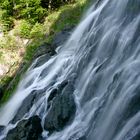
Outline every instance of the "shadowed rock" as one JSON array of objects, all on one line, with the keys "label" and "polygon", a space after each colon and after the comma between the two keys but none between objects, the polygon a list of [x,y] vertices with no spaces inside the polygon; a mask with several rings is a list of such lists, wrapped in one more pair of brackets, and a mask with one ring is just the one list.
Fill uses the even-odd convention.
[{"label": "shadowed rock", "polygon": [[0,125],[0,135],[3,130],[4,130],[5,126]]},{"label": "shadowed rock", "polygon": [[60,32],[55,35],[52,43],[53,48],[56,49],[57,47],[62,45],[62,43],[63,45],[65,41],[66,42],[68,38],[71,34],[71,33],[74,28],[74,26],[69,26],[67,27]]},{"label": "shadowed rock", "polygon": [[40,46],[38,48],[35,53],[34,58],[34,59],[46,54],[50,55],[51,56],[55,54],[55,50],[51,47],[51,44],[45,43]]},{"label": "shadowed rock", "polygon": [[45,118],[45,123],[44,128],[50,132],[51,134],[54,131],[60,131],[62,129],[72,120],[76,110],[76,106],[74,100],[73,94],[74,88],[73,84],[69,82],[70,83],[65,82],[57,89],[59,90],[54,90],[51,94],[54,94],[54,96],[52,95],[48,98],[48,104],[49,102],[48,109],[49,109],[47,114]]},{"label": "shadowed rock", "polygon": [[9,131],[6,138],[4,139],[7,140],[38,140],[41,136],[41,134],[43,130],[41,126],[41,120],[38,116],[34,116],[32,117],[27,120],[23,120],[19,122],[15,128]]}]

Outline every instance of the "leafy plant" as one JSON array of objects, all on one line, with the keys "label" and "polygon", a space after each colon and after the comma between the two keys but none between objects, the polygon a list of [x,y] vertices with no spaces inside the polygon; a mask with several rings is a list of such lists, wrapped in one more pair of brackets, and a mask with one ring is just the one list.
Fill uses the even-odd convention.
[{"label": "leafy plant", "polygon": [[30,33],[30,37],[32,38],[36,38],[34,37],[38,38],[42,37],[44,35],[43,26],[42,24],[38,23],[36,23],[33,27]]},{"label": "leafy plant", "polygon": [[29,22],[25,20],[21,20],[19,25],[16,29],[16,34],[23,38],[30,38],[30,32],[32,28],[32,26]]}]

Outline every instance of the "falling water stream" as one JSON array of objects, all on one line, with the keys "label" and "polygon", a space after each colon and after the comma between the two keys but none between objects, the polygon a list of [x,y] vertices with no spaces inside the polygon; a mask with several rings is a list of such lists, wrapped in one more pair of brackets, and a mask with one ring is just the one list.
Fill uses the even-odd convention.
[{"label": "falling water stream", "polygon": [[74,31],[66,43],[57,49],[57,54],[51,58],[51,59],[40,66],[36,67],[35,66],[38,60],[38,58],[31,66],[24,77],[21,81],[15,94],[0,111],[0,125],[5,125],[7,126],[0,137],[1,140],[14,125],[10,122],[18,112],[19,107],[23,106],[23,100],[29,96],[34,91],[42,91],[42,94],[36,102],[21,119],[30,117],[37,114],[41,119],[41,124],[44,125],[44,121],[47,111],[47,102],[52,90],[54,89],[64,81],[71,81],[74,85],[74,90],[73,94],[76,105],[76,111],[73,120],[60,131],[56,131],[49,136],[47,131],[42,132],[43,139],[48,140],[77,140],[84,136],[84,140],[140,140],[140,0],[99,0],[91,6],[91,7],[85,15],[82,21]]}]

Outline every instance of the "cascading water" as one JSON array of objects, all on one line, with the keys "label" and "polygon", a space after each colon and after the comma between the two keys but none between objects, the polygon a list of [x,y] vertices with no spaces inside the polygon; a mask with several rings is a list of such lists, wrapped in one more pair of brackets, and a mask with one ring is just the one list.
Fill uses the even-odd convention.
[{"label": "cascading water", "polygon": [[[58,49],[58,53],[41,66],[35,67],[36,62],[32,65],[21,82],[16,93],[4,107],[0,111],[0,125],[8,125],[1,134],[0,139],[3,139],[6,135],[9,129],[13,128],[19,120],[13,119],[15,116],[19,115],[19,107],[21,111],[24,106],[24,99],[28,97],[33,93],[39,93],[36,98],[34,104],[32,104],[28,111],[24,113],[20,119],[29,118],[34,115],[38,115],[41,119],[42,127],[45,123],[45,117],[48,112],[48,105],[49,107],[48,99],[54,96],[50,94],[54,94],[57,92],[51,92],[56,89],[59,89],[60,85],[64,84],[63,86],[71,84],[69,91],[72,92],[76,106],[76,112],[73,118],[62,130],[54,131],[48,135],[48,132],[44,130],[42,134],[42,139],[51,140],[140,140],[140,0],[99,0],[89,10],[82,21],[65,44]],[[67,84],[63,83],[67,80]]]}]

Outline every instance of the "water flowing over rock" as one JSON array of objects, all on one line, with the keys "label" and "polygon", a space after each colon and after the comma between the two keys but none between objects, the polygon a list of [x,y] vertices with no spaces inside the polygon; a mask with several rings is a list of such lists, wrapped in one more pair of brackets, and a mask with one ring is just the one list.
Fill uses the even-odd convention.
[{"label": "water flowing over rock", "polygon": [[[26,133],[25,140],[32,134],[34,140],[38,139],[45,140],[140,140],[140,0],[98,0],[92,5],[84,16],[80,24],[74,29],[73,33],[70,32],[68,40],[63,37],[65,33],[59,34],[57,37],[63,36],[59,41],[54,42],[54,49],[57,45],[56,53],[52,56],[46,52],[43,56],[37,55],[39,56],[30,67],[21,81],[15,93],[5,106],[0,109],[0,125],[6,126],[0,134],[0,138],[12,138],[9,140],[16,140],[20,139],[23,133]],[[26,127],[24,127],[26,123],[30,122],[30,118],[37,115],[40,119],[38,124],[40,132],[35,129],[30,129],[33,123],[29,123]],[[17,125],[15,128],[11,129],[11,125]],[[63,44],[63,39],[68,41]]]},{"label": "water flowing over rock", "polygon": [[43,129],[42,130],[41,124],[41,120],[38,116],[34,116],[32,117],[27,120],[23,120],[17,124],[17,126],[13,129],[9,131],[7,135],[6,140],[39,140],[37,139],[41,138],[41,134]]},{"label": "water flowing over rock", "polygon": [[5,126],[0,126],[0,135],[3,130],[4,130]]},{"label": "water flowing over rock", "polygon": [[74,28],[73,26],[69,26],[67,27],[60,32],[59,32],[55,35],[52,43],[52,47],[55,49],[59,46],[63,45],[65,41],[66,42],[67,41],[69,36],[70,36],[72,31]]},{"label": "water flowing over rock", "polygon": [[19,120],[20,120],[22,116],[23,117],[26,113],[27,112],[28,112],[33,105],[34,104],[35,104],[39,97],[43,94],[43,90],[39,90],[41,91],[34,91],[31,93],[30,94],[30,95],[25,98],[23,102],[22,101],[23,106],[20,107],[17,112],[18,112],[12,120],[12,121],[10,122],[15,123]]},{"label": "water flowing over rock", "polygon": [[[74,89],[72,84],[68,83],[67,82],[67,86],[64,82],[63,85],[60,86],[62,87],[57,90],[55,90],[51,93],[49,98],[48,99],[48,109],[49,109],[46,117],[45,118],[45,129],[51,132],[55,131],[53,130],[59,131],[67,124],[74,115],[75,114],[76,106],[74,100],[74,98],[72,94]],[[54,96],[51,95],[54,94]]]}]

